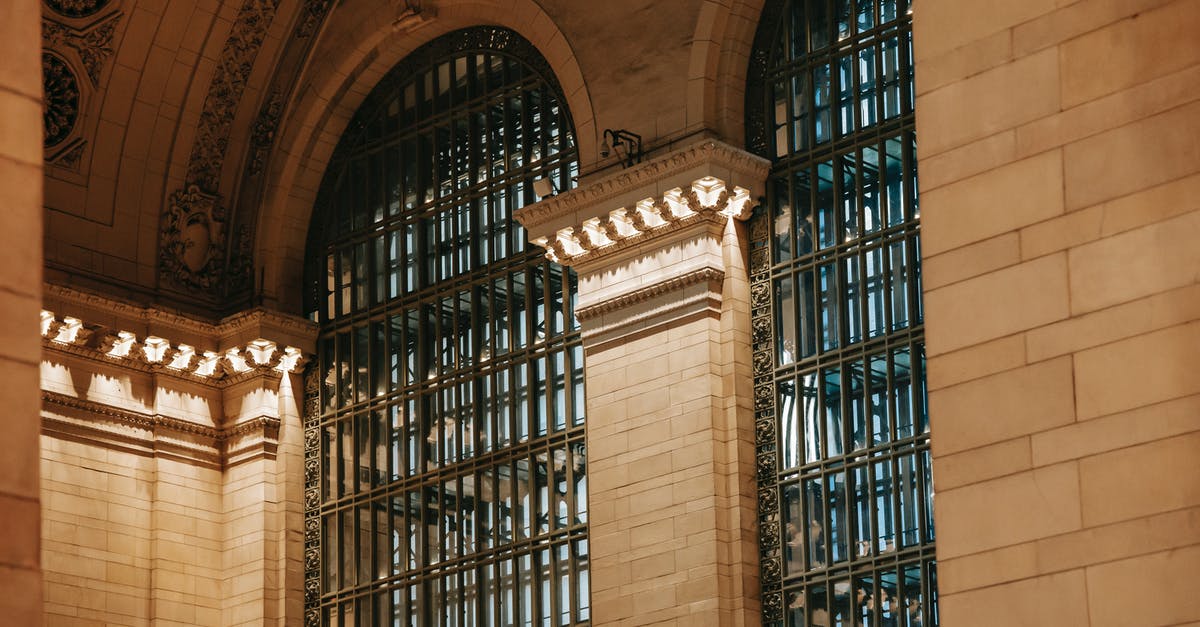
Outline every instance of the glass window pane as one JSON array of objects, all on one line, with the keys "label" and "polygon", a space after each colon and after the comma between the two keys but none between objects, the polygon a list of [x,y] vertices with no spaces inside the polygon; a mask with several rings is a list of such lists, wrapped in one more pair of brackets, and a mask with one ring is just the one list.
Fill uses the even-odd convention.
[{"label": "glass window pane", "polygon": [[[319,433],[314,478],[322,499],[305,511],[320,524],[323,600],[318,607],[328,623],[465,626],[480,624],[569,624],[588,615],[584,357],[578,324],[572,316],[578,282],[572,271],[525,253],[523,231],[512,223],[511,212],[533,198],[527,180],[549,177],[568,189],[578,172],[573,129],[557,88],[524,66],[544,64],[530,44],[495,26],[450,33],[399,64],[369,97],[336,151],[321,193],[341,222],[314,241],[311,287],[322,328],[318,348],[321,404],[305,416],[305,426]],[[565,529],[538,546],[520,540]],[[504,46],[504,52],[478,52],[490,42]],[[404,489],[381,488],[404,480]],[[355,493],[353,504],[339,500]]]}]

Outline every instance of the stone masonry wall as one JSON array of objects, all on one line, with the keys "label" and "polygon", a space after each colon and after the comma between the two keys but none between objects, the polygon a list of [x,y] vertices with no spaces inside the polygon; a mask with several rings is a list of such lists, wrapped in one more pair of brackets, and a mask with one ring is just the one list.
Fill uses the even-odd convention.
[{"label": "stone masonry wall", "polygon": [[942,625],[1175,625],[1200,620],[1195,584],[1200,571],[1200,182],[1200,3],[1193,0],[917,0],[914,12],[918,129],[931,414]]},{"label": "stone masonry wall", "polygon": [[0,231],[6,235],[4,246],[0,248],[0,318],[5,322],[0,329],[0,398],[4,398],[3,436],[0,440],[0,558],[0,579],[6,586],[0,600],[0,618],[18,625],[36,625],[42,621],[42,597],[39,546],[38,400],[37,385],[40,345],[37,330],[41,288],[42,225],[41,221],[42,189],[35,182],[42,178],[42,97],[40,51],[40,4],[34,0],[6,0],[0,3]]}]

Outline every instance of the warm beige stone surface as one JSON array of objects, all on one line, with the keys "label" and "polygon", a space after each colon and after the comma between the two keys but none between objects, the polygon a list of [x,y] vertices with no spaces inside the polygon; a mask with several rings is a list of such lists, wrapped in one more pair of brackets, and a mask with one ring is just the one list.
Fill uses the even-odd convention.
[{"label": "warm beige stone surface", "polygon": [[[721,233],[703,231],[710,244],[696,249],[716,252],[699,258],[717,264],[724,276],[718,293],[672,305],[681,290],[672,288],[583,321],[588,393],[588,427],[593,623],[600,625],[757,625],[757,543],[753,533],[755,499],[748,326],[749,294],[743,255],[745,232],[731,219]],[[603,291],[611,298],[683,275],[688,266],[664,261],[669,255],[647,254],[636,257],[612,256],[580,265],[580,302],[596,302],[595,292]],[[676,237],[658,233],[641,250],[661,246],[668,252],[678,245]]]},{"label": "warm beige stone surface", "polygon": [[0,622],[17,625],[37,625],[42,622],[43,604],[41,544],[41,498],[39,494],[37,384],[40,346],[28,342],[38,325],[41,284],[42,229],[41,216],[42,136],[40,38],[40,3],[33,0],[10,0],[0,5],[0,191],[0,226],[6,237],[6,251],[0,257],[0,327],[0,395],[5,399],[4,436],[0,443],[0,578],[5,584],[4,601],[0,602]]},{"label": "warm beige stone surface", "polygon": [[[1064,43],[1061,48],[1063,77],[1062,86],[1064,108],[1134,85],[1200,62],[1200,42],[1194,35],[1200,28],[1200,15],[1191,1],[1175,1],[1156,9],[1139,13]],[[1105,69],[1100,72],[1095,71],[1099,66]]]},{"label": "warm beige stone surface", "polygon": [[1038,223],[1019,230],[1020,259],[1029,259],[1074,247],[1094,240],[1100,237],[1104,213],[1102,207],[1097,206],[1074,212]]},{"label": "warm beige stone surface", "polygon": [[1026,363],[1026,340],[1024,335],[1018,334],[939,356],[938,359],[928,362],[926,376],[929,389],[936,390],[1021,366]]},{"label": "warm beige stone surface", "polygon": [[[1196,621],[1197,609],[1186,586],[1200,576],[1194,549],[1200,543],[1198,458],[1200,286],[1196,281],[1200,172],[1200,59],[1190,25],[1200,19],[1200,5],[1188,0],[1080,0],[1051,3],[1016,19],[948,36],[954,51],[924,58],[918,42],[918,136],[920,144],[931,418],[937,496],[939,575],[944,625],[1175,625]],[[1005,213],[1011,207],[1046,210],[1038,194],[1057,196],[1053,212]],[[1062,156],[1058,167],[1017,168],[1050,153]],[[1017,3],[997,11],[1021,11],[1031,4]],[[1001,216],[970,210],[993,206]],[[918,3],[914,28],[923,28]],[[958,10],[979,11],[969,1]]]},{"label": "warm beige stone surface", "polygon": [[1200,396],[1192,396],[1147,406],[1129,411],[1075,423],[1060,428],[1042,432],[1034,435],[1031,442],[1033,464],[1040,466],[1089,456],[1133,445],[1200,430]]},{"label": "warm beige stone surface", "polygon": [[1015,625],[1050,625],[1065,627],[1076,627],[1090,625],[1087,608],[1088,594],[1085,577],[1080,570],[1067,573],[1052,575],[945,596],[940,598],[941,620],[945,625],[970,625],[974,627],[1009,627]]},{"label": "warm beige stone surface", "polygon": [[1079,314],[1144,297],[1166,290],[1196,283],[1196,268],[1200,266],[1200,221],[1200,210],[1175,218],[1109,237],[1071,250],[1069,254],[1072,314]]},{"label": "warm beige stone surface", "polygon": [[1068,145],[1064,150],[1064,167],[1066,206],[1068,210],[1084,207],[1195,173],[1196,163],[1200,162],[1200,136],[1185,129],[1193,128],[1200,115],[1200,103],[1193,103]]},{"label": "warm beige stone surface", "polygon": [[1010,232],[1002,235],[939,254],[928,256],[922,259],[922,271],[924,288],[931,290],[977,276],[1018,263],[1021,259],[1020,238],[1014,233]]},{"label": "warm beige stone surface", "polygon": [[927,323],[926,333],[928,352],[931,356],[952,351],[1060,320],[1069,316],[1067,257],[1061,253],[1044,257],[987,274],[974,279],[925,292]]},{"label": "warm beige stone surface", "polygon": [[[922,227],[925,239],[924,253],[930,257],[962,245],[992,237],[1059,215],[1063,212],[1062,183],[1062,153],[1056,150],[1025,159],[954,183],[923,194]],[[1020,187],[1021,194],[1006,199],[1005,191]],[[978,250],[971,256],[978,262],[989,254]]]},{"label": "warm beige stone surface", "polygon": [[1080,499],[1081,472],[1074,461],[949,490],[937,492],[938,506],[935,510],[938,532],[938,555],[944,559],[1040,539],[1080,529],[1082,525]]},{"label": "warm beige stone surface", "polygon": [[1024,543],[980,553],[949,559],[940,560],[938,564],[939,586],[939,593],[944,596],[1028,578],[1037,574],[1038,543]]},{"label": "warm beige stone surface", "polygon": [[[1075,420],[1072,362],[1068,357],[1057,359],[1011,370],[929,393],[930,412],[944,416],[938,426],[938,438],[932,442],[935,454],[941,456],[1053,428]],[[995,395],[997,389],[1013,390],[1011,394]]]},{"label": "warm beige stone surface", "polygon": [[1193,284],[1066,320],[1030,331],[1026,334],[1028,357],[1030,361],[1038,361],[1176,325],[1200,318],[1200,285]]},{"label": "warm beige stone surface", "polygon": [[[1200,562],[1200,545],[1093,566],[1087,569],[1088,596],[1093,612],[1091,625],[1098,627],[1114,627],[1136,624],[1159,625],[1173,625],[1200,619],[1200,595],[1195,594],[1196,565]],[[1128,599],[1137,599],[1137,603],[1130,603]],[[1151,578],[1145,573],[1155,573]]]},{"label": "warm beige stone surface", "polygon": [[989,35],[1006,29],[1051,11],[1055,8],[1054,0],[1017,0],[1001,3],[974,3],[951,0],[918,0],[914,7],[914,36],[917,60],[920,64],[930,58],[949,53],[964,45],[984,39]]},{"label": "warm beige stone surface", "polygon": [[920,185],[922,190],[932,190],[961,179],[979,174],[1017,159],[1017,133],[1013,129],[994,134],[953,149],[934,155],[920,155],[921,171]]},{"label": "warm beige stone surface", "polygon": [[1031,449],[1029,437],[1021,437],[953,454],[940,456],[934,464],[934,473],[939,490],[945,490],[1002,476],[1029,469],[1033,466]]},{"label": "warm beige stone surface", "polygon": [[1079,419],[1087,419],[1200,392],[1200,350],[1200,321],[1170,328],[1075,353],[1075,386]]},{"label": "warm beige stone surface", "polygon": [[[926,157],[1059,111],[1059,75],[1058,56],[1054,50],[1046,50],[995,68],[918,97],[916,106],[917,126],[921,129],[922,141],[918,143],[918,158],[923,161]],[[961,3],[972,11],[978,10],[978,4]],[[915,41],[919,41],[920,34],[914,34]]]},{"label": "warm beige stone surface", "polygon": [[[1089,525],[1105,524],[1176,509],[1200,505],[1200,465],[1195,463],[1194,455],[1200,448],[1200,431],[1126,448],[1084,459],[1080,463],[1080,488],[1082,495],[1082,512],[1085,523]],[[1114,492],[1123,495],[1120,499],[1113,498]]]}]

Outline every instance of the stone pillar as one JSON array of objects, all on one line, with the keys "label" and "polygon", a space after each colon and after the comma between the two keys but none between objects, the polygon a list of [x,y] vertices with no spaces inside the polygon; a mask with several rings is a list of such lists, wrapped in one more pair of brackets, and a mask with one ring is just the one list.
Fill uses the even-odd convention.
[{"label": "stone pillar", "polygon": [[1200,622],[1200,422],[1200,201],[1200,3],[1190,0],[1154,2],[988,2],[981,0],[919,0],[913,15],[931,440],[934,464],[940,619],[945,625],[1180,625]]},{"label": "stone pillar", "polygon": [[302,454],[297,367],[313,345],[317,329],[306,321],[262,310],[241,313],[216,324],[46,285],[42,326],[42,446],[43,553],[47,621],[56,623],[77,618],[114,623],[214,625],[299,625],[302,611]]},{"label": "stone pillar", "polygon": [[767,172],[767,162],[715,141],[704,141],[523,209],[517,216],[551,259],[575,269],[579,280],[577,315],[583,329],[587,394],[593,624],[598,626],[655,624],[758,625],[758,576],[748,289],[744,225]]},{"label": "stone pillar", "polygon": [[40,568],[39,431],[37,385],[40,344],[36,331],[40,306],[42,263],[42,88],[40,56],[40,3],[33,0],[6,0],[0,4],[0,209],[0,227],[7,238],[0,259],[0,309],[3,313],[4,330],[0,337],[0,374],[5,402],[4,437],[0,439],[0,538],[0,580],[6,583],[0,604],[0,623],[34,625],[42,623],[42,585]]}]

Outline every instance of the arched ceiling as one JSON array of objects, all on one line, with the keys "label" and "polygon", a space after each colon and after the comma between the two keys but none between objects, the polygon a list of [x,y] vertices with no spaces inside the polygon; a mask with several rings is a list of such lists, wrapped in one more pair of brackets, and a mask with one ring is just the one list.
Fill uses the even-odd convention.
[{"label": "arched ceiling", "polygon": [[43,35],[46,100],[46,281],[216,318],[258,303],[298,313],[300,270],[311,205],[328,156],[354,110],[378,79],[408,52],[446,31],[478,24],[499,24],[516,30],[537,46],[559,77],[575,119],[585,175],[614,165],[598,158],[598,138],[604,128],[624,128],[640,134],[651,151],[703,132],[740,144],[742,85],[760,2],[733,0],[614,0],[582,6],[570,0],[43,0]]}]

